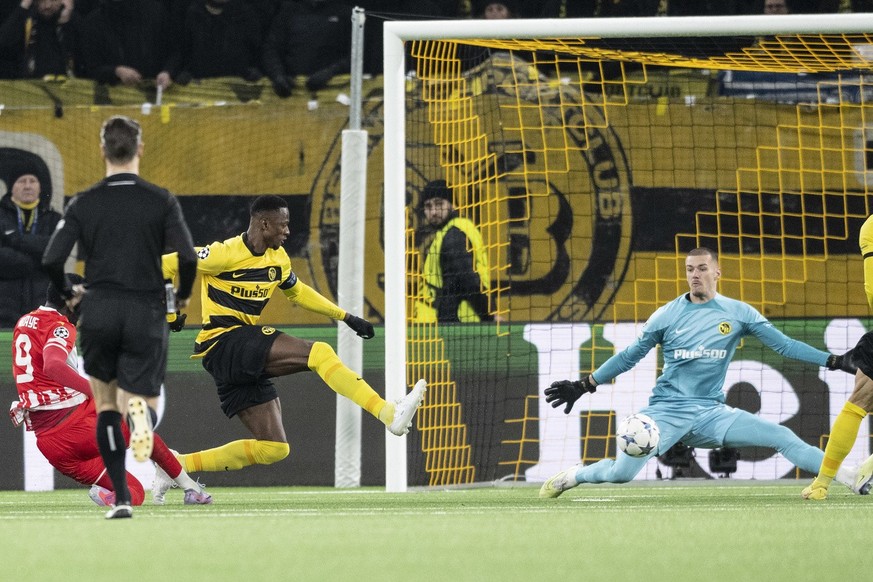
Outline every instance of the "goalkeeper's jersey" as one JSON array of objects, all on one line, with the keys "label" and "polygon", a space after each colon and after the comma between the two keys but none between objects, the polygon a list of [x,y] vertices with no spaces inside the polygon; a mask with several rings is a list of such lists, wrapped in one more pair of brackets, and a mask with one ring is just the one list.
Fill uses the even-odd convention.
[{"label": "goalkeeper's jersey", "polygon": [[597,382],[606,382],[629,370],[657,345],[661,346],[664,364],[662,373],[657,379],[650,402],[693,398],[725,402],[723,387],[729,364],[742,337],[755,336],[765,345],[784,356],[824,367],[829,354],[797,340],[792,339],[774,327],[763,315],[746,303],[717,294],[709,302],[698,304],[690,302],[688,293],[657,309],[645,324],[638,338],[624,350],[614,355],[593,373]]}]

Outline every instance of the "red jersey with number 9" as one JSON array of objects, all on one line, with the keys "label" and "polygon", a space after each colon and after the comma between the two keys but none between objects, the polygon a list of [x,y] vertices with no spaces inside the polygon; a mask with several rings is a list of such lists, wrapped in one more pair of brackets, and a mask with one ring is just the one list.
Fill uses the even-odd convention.
[{"label": "red jersey with number 9", "polygon": [[14,328],[12,346],[13,376],[17,386],[19,400],[11,404],[10,415],[16,425],[28,420],[25,412],[29,410],[55,410],[73,407],[87,400],[87,396],[72,388],[66,387],[51,379],[43,372],[44,364],[44,350],[49,347],[62,349],[67,355],[67,363],[74,369],[78,369],[78,358],[75,346],[76,328],[69,320],[55,309],[42,306],[20,318]]}]

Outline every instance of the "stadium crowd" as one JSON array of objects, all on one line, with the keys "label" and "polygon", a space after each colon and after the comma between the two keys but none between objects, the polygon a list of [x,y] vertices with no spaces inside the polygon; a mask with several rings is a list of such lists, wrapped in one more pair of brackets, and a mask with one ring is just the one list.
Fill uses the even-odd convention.
[{"label": "stadium crowd", "polygon": [[[349,71],[352,6],[362,7],[377,26],[386,19],[523,18],[546,18],[860,12],[873,11],[873,0],[524,0],[366,0],[359,3],[342,0],[0,0],[0,79],[61,79],[74,76],[109,84],[135,85],[149,83],[165,89],[174,83],[184,85],[201,78],[238,77],[251,82],[267,77],[280,98],[291,95],[297,76],[306,77],[306,90],[317,91],[336,75]],[[379,74],[381,65],[381,34],[368,33],[365,51],[365,72]]]}]

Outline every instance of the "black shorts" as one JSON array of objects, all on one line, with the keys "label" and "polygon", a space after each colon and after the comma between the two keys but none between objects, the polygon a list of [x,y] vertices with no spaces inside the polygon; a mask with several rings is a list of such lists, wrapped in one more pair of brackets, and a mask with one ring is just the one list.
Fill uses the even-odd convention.
[{"label": "black shorts", "polygon": [[166,321],[166,311],[160,295],[148,296],[137,294],[116,293],[93,290],[85,294],[81,303],[78,327],[80,343],[85,371],[88,375],[107,383],[117,379],[120,388],[139,395],[149,397],[159,395],[166,371],[168,343],[168,327]]},{"label": "black shorts", "polygon": [[206,354],[203,359],[203,366],[212,376],[216,384],[221,407],[227,417],[231,418],[244,409],[278,398],[278,394],[271,380],[265,374],[264,370],[271,346],[281,332],[269,326],[248,326],[239,327],[220,335],[215,344]]},{"label": "black shorts", "polygon": [[866,332],[857,343],[854,349],[853,356],[854,361],[857,367],[863,371],[868,377],[873,378],[873,332]]}]

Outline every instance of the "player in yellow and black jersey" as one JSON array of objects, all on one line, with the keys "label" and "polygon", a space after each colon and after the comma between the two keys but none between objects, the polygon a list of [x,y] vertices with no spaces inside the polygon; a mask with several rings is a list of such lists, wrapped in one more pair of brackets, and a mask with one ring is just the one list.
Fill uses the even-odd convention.
[{"label": "player in yellow and black jersey", "polygon": [[[858,341],[854,348],[843,356],[850,358],[857,367],[853,392],[837,416],[832,426],[819,472],[813,482],[803,490],[801,495],[804,499],[820,501],[827,499],[829,486],[854,445],[863,419],[873,411],[873,332],[867,332]],[[869,216],[861,227],[858,240],[863,262],[865,291],[869,308],[873,311],[873,216]],[[873,485],[873,454],[859,466],[852,490],[863,495],[869,494]]]},{"label": "player in yellow and black jersey", "polygon": [[[258,325],[262,311],[277,287],[292,301],[310,311],[343,321],[361,337],[367,340],[375,336],[372,324],[343,310],[297,278],[292,269],[290,259],[282,245],[289,234],[289,212],[286,202],[278,196],[260,196],[250,205],[250,225],[245,233],[221,242],[216,242],[198,250],[197,270],[201,275],[202,328],[196,339],[193,358],[202,358],[204,367],[214,378],[223,411],[230,418],[237,416],[255,438],[235,441],[216,448],[179,456],[187,471],[220,471],[237,469],[254,464],[269,464],[285,458],[290,450],[283,427],[279,397],[271,378],[311,370],[317,373],[334,391],[347,397],[384,423],[390,432],[397,435],[406,434],[426,389],[425,380],[420,380],[409,394],[395,403],[385,402],[368,383],[342,363],[330,345],[290,336],[271,327]],[[175,255],[165,255],[164,274],[168,279],[175,276]]]}]

